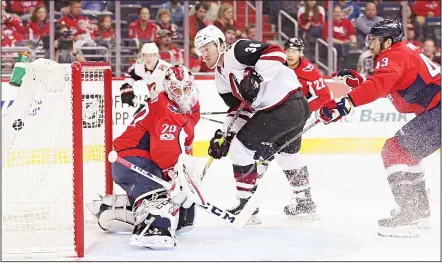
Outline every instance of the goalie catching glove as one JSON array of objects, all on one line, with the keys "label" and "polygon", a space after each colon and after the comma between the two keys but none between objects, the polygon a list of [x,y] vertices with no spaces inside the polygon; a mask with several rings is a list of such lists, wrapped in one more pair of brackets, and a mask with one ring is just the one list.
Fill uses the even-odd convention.
[{"label": "goalie catching glove", "polygon": [[238,88],[241,96],[248,105],[251,105],[255,100],[259,92],[260,88],[260,84],[263,80],[262,76],[256,71],[252,68],[249,67],[244,70],[243,79],[242,79]]},{"label": "goalie catching glove", "polygon": [[331,100],[327,102],[320,108],[319,113],[319,118],[326,124],[340,120],[343,116],[345,116],[349,114],[353,105],[349,97],[344,97],[339,100]]}]

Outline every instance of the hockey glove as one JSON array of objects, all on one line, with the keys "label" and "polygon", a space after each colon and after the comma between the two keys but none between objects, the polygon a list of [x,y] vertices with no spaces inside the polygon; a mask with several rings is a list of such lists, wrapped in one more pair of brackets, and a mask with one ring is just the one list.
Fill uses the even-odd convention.
[{"label": "hockey glove", "polygon": [[319,117],[325,124],[329,124],[331,122],[335,122],[339,120],[344,116],[348,115],[350,113],[352,106],[352,102],[351,104],[349,97],[345,97],[338,101],[335,100],[331,100],[327,102],[320,108],[319,113]]},{"label": "hockey glove", "polygon": [[332,74],[332,77],[334,81],[343,83],[352,88],[352,89],[358,86],[366,79],[357,72],[351,69],[344,69]]},{"label": "hockey glove", "polygon": [[211,139],[210,144],[208,151],[209,156],[210,156],[216,159],[220,159],[223,157],[227,156],[230,146],[232,140],[235,134],[234,134],[230,132],[221,145],[220,141],[223,136],[223,132],[219,128],[215,133],[214,137]]},{"label": "hockey glove", "polygon": [[193,158],[185,154],[181,154],[177,163],[173,169],[168,172],[168,176],[172,179],[172,187],[169,191],[169,195],[172,202],[183,207],[187,209],[195,203],[199,204],[203,204],[205,203],[201,194],[199,190],[200,186],[200,180],[198,176],[198,170],[196,170],[197,166]]},{"label": "hockey glove", "polygon": [[255,153],[254,155],[254,159],[258,161],[262,160],[266,160],[268,157],[267,162],[270,162],[275,158],[274,155],[276,152],[278,150],[276,145],[272,143],[266,142],[262,142],[258,149]]},{"label": "hockey glove", "polygon": [[132,86],[128,85],[130,84],[124,83],[120,89],[121,97],[121,99],[123,104],[125,103],[133,107],[134,107],[134,103],[133,100],[135,97],[135,95]]},{"label": "hockey glove", "polygon": [[238,88],[241,96],[248,105],[251,105],[255,100],[258,94],[260,89],[259,85],[263,80],[262,76],[252,68],[246,68],[243,75],[243,78],[240,83]]}]

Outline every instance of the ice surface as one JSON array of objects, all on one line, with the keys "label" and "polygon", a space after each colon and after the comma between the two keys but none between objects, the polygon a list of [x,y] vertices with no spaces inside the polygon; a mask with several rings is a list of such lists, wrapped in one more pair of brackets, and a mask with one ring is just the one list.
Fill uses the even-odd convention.
[{"label": "ice surface", "polygon": [[[317,260],[351,260],[440,261],[440,154],[436,153],[423,162],[426,169],[427,187],[431,188],[430,201],[432,206],[431,229],[421,230],[421,237],[412,239],[384,238],[377,236],[377,220],[389,214],[394,202],[388,186],[379,154],[336,155],[303,155],[309,167],[313,197],[317,204],[321,220],[313,222],[296,222],[286,217],[281,210],[290,201],[291,193],[288,183],[276,162],[271,164],[266,175],[274,178],[268,197],[260,207],[260,214],[263,224],[256,226],[247,226],[241,229],[232,228],[203,211],[198,210],[195,230],[179,237],[179,245],[175,250],[157,251],[128,246],[129,235],[103,233],[95,224],[90,223],[86,224],[86,253],[85,260],[152,261],[196,260],[209,261],[247,260],[251,261],[270,260],[306,261]],[[205,198],[213,203],[225,208],[235,205],[235,189],[230,159],[226,158],[214,161],[203,184],[203,191]],[[201,167],[205,164],[208,158],[199,158]]]}]

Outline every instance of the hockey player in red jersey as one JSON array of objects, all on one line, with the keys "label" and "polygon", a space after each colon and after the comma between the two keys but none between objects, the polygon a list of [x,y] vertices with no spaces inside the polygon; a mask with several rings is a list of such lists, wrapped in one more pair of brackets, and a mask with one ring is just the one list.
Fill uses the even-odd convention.
[{"label": "hockey player in red jersey", "polygon": [[[233,166],[233,171],[236,182],[238,206],[228,211],[237,215],[244,207],[252,195],[252,190],[255,186],[258,174],[258,169],[255,164],[256,160],[264,159],[272,154],[279,147],[299,133],[303,128],[311,113],[306,99],[300,89],[301,85],[294,72],[284,65],[286,57],[284,50],[277,46],[258,41],[242,39],[227,47],[223,32],[214,26],[210,25],[198,32],[195,38],[195,45],[197,54],[202,57],[208,68],[215,69],[215,82],[217,90],[221,97],[229,108],[229,113],[224,124],[224,131],[241,103],[248,109],[242,111],[224,142],[220,144],[220,140],[223,136],[223,131],[219,128],[211,140],[208,152],[213,158],[218,159],[226,156],[229,151]],[[296,154],[299,150],[299,144],[293,143],[274,156],[286,175],[293,173]],[[258,218],[255,223],[260,223]]]},{"label": "hockey player in red jersey", "polygon": [[364,81],[354,70],[342,70],[335,76],[342,79],[354,89],[344,98],[327,102],[320,110],[320,116],[326,122],[335,121],[348,114],[352,108],[372,102],[380,98],[387,97],[398,111],[402,113],[415,113],[416,117],[403,126],[394,136],[386,141],[382,150],[382,157],[389,184],[396,202],[399,208],[390,218],[385,218],[378,221],[378,234],[382,236],[394,236],[403,237],[418,236],[419,232],[415,223],[422,222],[430,216],[429,202],[425,186],[424,171],[421,165],[421,160],[440,149],[441,143],[441,79],[440,66],[423,55],[416,46],[407,41],[403,41],[403,30],[400,22],[391,20],[384,20],[375,24],[367,37],[367,45],[375,62],[374,75]]},{"label": "hockey player in red jersey", "polygon": [[[194,135],[194,127],[199,120],[199,113],[198,92],[191,72],[183,66],[172,66],[166,71],[165,78],[163,82],[164,92],[160,92],[157,97],[150,99],[145,107],[136,115],[123,134],[114,140],[113,147],[119,156],[151,173],[165,180],[175,180],[175,176],[178,172],[177,163],[182,153],[190,153]],[[115,182],[125,190],[126,195],[114,195],[106,196],[87,205],[89,209],[98,221],[101,228],[112,231],[123,231],[133,228],[130,244],[154,249],[169,248],[176,246],[176,231],[193,225],[194,215],[194,204],[187,201],[185,192],[174,191],[168,192],[159,184],[137,173],[118,163],[112,163],[112,176]]]}]

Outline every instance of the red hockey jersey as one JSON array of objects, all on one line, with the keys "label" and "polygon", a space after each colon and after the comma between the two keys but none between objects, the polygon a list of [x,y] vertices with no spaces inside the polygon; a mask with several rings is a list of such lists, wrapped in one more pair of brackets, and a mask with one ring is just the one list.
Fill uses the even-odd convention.
[{"label": "red hockey jersey", "polygon": [[164,92],[160,92],[158,96],[152,100],[135,116],[133,120],[128,126],[125,132],[113,141],[114,150],[118,152],[120,157],[137,156],[147,158],[151,160],[164,170],[173,167],[176,163],[180,154],[185,151],[188,155],[191,152],[194,135],[194,126],[198,123],[200,116],[199,104],[195,105],[191,114],[182,114],[178,109],[168,98]]},{"label": "red hockey jersey", "polygon": [[441,78],[440,67],[437,63],[433,62],[423,54],[419,52],[420,49],[407,41],[396,44],[381,52],[375,62],[374,74],[360,85],[352,90],[348,95],[356,106],[363,105],[382,97],[388,97],[397,110],[402,113],[414,113],[418,115],[425,111],[435,107],[440,102],[441,96],[441,88],[440,84]]},{"label": "red hockey jersey", "polygon": [[300,58],[300,63],[298,67],[294,70],[297,76],[299,81],[302,85],[301,90],[304,94],[308,100],[311,112],[318,110],[323,104],[331,99],[330,89],[325,82],[318,69],[308,60],[304,58]]}]

